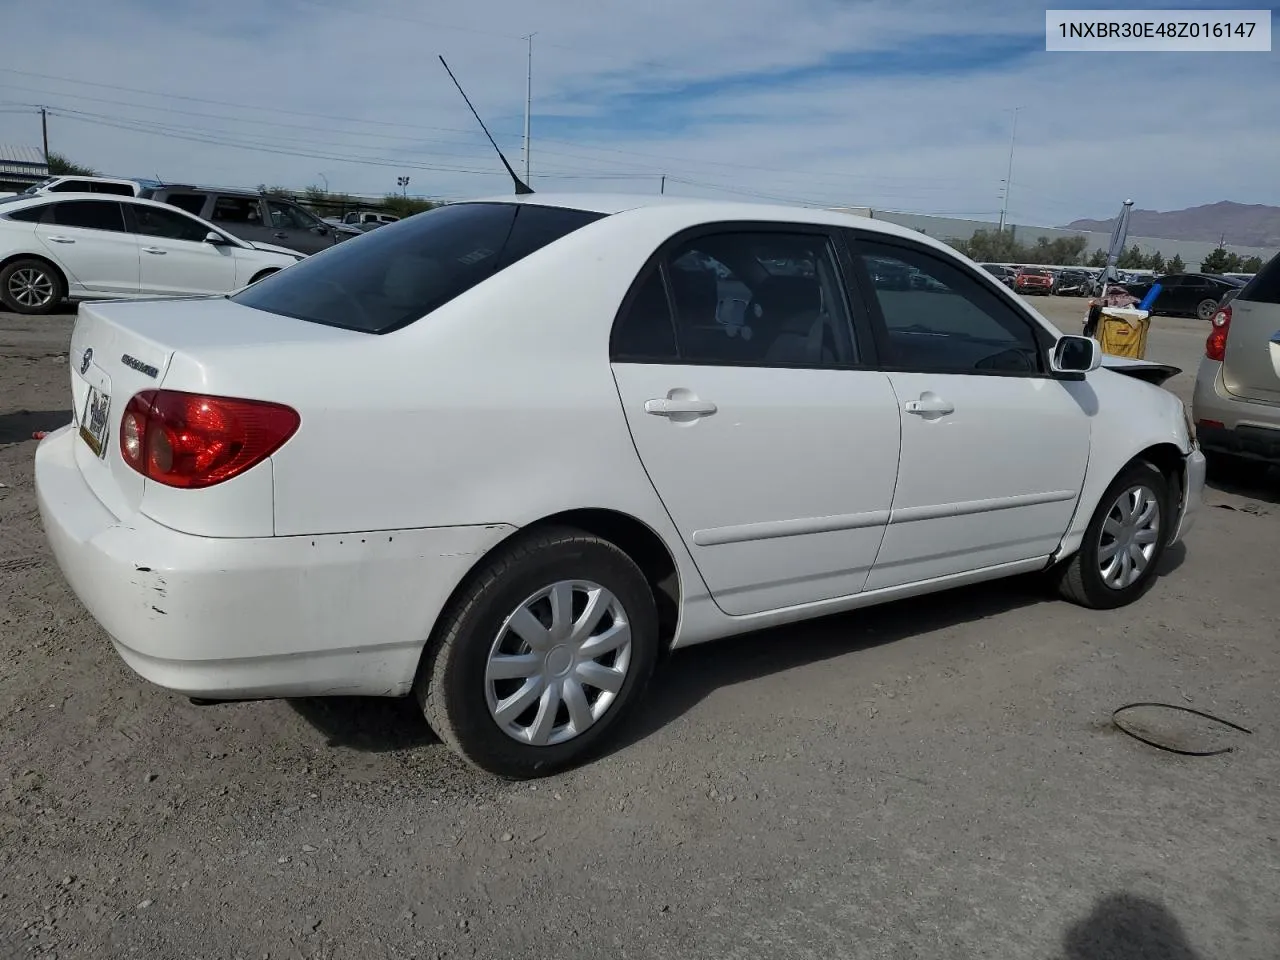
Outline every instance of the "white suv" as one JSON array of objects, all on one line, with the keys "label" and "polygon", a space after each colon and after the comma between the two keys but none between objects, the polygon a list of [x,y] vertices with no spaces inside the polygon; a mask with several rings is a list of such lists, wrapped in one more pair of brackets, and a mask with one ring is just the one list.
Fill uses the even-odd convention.
[{"label": "white suv", "polygon": [[124,196],[139,196],[146,185],[141,181],[89,176],[56,176],[47,179],[26,189],[23,195],[34,195],[54,193],[101,193]]}]

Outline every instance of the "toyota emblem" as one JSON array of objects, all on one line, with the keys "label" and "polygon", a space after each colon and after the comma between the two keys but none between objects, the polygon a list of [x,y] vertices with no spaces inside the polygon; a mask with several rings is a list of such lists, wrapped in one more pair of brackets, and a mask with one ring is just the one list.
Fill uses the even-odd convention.
[{"label": "toyota emblem", "polygon": [[80,374],[82,375],[86,374],[92,362],[93,354],[93,350],[91,346],[84,351],[80,364]]}]

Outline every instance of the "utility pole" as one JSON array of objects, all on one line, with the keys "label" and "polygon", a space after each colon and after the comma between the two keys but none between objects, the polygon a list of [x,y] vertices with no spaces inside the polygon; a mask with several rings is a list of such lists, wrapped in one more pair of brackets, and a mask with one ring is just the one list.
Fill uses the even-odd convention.
[{"label": "utility pole", "polygon": [[665,184],[666,176],[665,174],[661,176],[660,194],[665,194]]},{"label": "utility pole", "polygon": [[998,233],[1003,233],[1007,212],[1009,195],[1011,188],[1011,179],[1016,137],[1017,118],[1019,107],[1013,107],[1013,125],[1003,200],[999,220]]},{"label": "utility pole", "polygon": [[49,153],[47,123],[47,112],[45,107],[41,107],[40,112],[42,120],[42,127],[43,147],[45,163],[47,168],[49,161]]},{"label": "utility pole", "polygon": [[524,145],[523,149],[524,173],[524,180],[526,184],[530,183],[530,157],[531,147],[530,136],[532,85],[532,41],[534,34],[532,33],[526,37],[528,45],[527,60],[526,99],[524,122]]}]

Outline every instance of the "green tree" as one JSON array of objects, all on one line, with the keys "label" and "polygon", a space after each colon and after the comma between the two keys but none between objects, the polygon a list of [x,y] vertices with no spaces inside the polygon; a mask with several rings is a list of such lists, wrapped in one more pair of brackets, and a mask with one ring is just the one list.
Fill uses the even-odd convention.
[{"label": "green tree", "polygon": [[403,218],[433,209],[440,204],[428,200],[388,193],[379,206],[380,210]]},{"label": "green tree", "polygon": [[98,172],[92,168],[75,163],[63,155],[55,152],[49,152],[47,162],[50,175],[55,176],[99,176]]},{"label": "green tree", "polygon": [[1146,261],[1146,257],[1135,243],[1129,248],[1122,252],[1117,261],[1116,266],[1121,269],[1140,269],[1144,268]]},{"label": "green tree", "polygon": [[1067,265],[1077,263],[1088,242],[1083,236],[1075,236],[1055,239],[1051,241],[1045,237],[1038,237],[1033,245],[1028,246],[1017,242],[1012,231],[978,230],[966,240],[951,238],[947,242],[962,253],[974,260],[984,262],[1055,264]]},{"label": "green tree", "polygon": [[1186,269],[1185,263],[1179,254],[1175,254],[1173,258],[1168,261],[1166,269],[1168,274],[1174,275],[1184,273]]},{"label": "green tree", "polygon": [[1250,273],[1256,273],[1260,271],[1264,264],[1262,258],[1255,255],[1244,259],[1240,265],[1239,272]]},{"label": "green tree", "polygon": [[1105,250],[1099,248],[1089,255],[1086,265],[1092,268],[1100,268],[1106,266],[1107,254]]},{"label": "green tree", "polygon": [[1166,268],[1166,263],[1160,251],[1157,251],[1147,257],[1144,266],[1152,270],[1157,273],[1163,273]]},{"label": "green tree", "polygon": [[1228,252],[1224,247],[1219,246],[1203,259],[1200,265],[1200,271],[1207,273],[1214,273],[1237,272],[1241,264],[1241,259],[1238,254]]}]

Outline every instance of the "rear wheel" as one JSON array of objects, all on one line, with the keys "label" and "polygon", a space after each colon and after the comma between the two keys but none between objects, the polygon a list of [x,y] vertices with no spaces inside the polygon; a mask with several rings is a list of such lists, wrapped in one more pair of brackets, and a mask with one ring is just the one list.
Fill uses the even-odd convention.
[{"label": "rear wheel", "polygon": [[653,593],[639,568],[621,549],[606,540],[572,529],[558,527],[517,539],[490,559],[450,604],[429,644],[414,688],[428,723],[447,745],[472,765],[506,778],[521,779],[549,775],[593,756],[639,700],[652,673],[658,650],[658,622]]},{"label": "rear wheel", "polygon": [[22,258],[7,264],[0,272],[0,302],[11,311],[28,315],[46,315],[53,312],[61,303],[66,295],[65,283],[60,273],[47,262],[34,258]]},{"label": "rear wheel", "polygon": [[1065,598],[1083,606],[1098,609],[1110,609],[1126,605],[1139,598],[1152,584],[1169,535],[1169,524],[1173,521],[1169,483],[1163,474],[1150,463],[1139,461],[1126,466],[1104,493],[1085,533],[1084,541],[1078,551],[1055,570],[1059,592]]},{"label": "rear wheel", "polygon": [[1204,321],[1211,321],[1218,308],[1218,301],[1214,299],[1204,299],[1197,305],[1196,312],[1198,318]]}]

